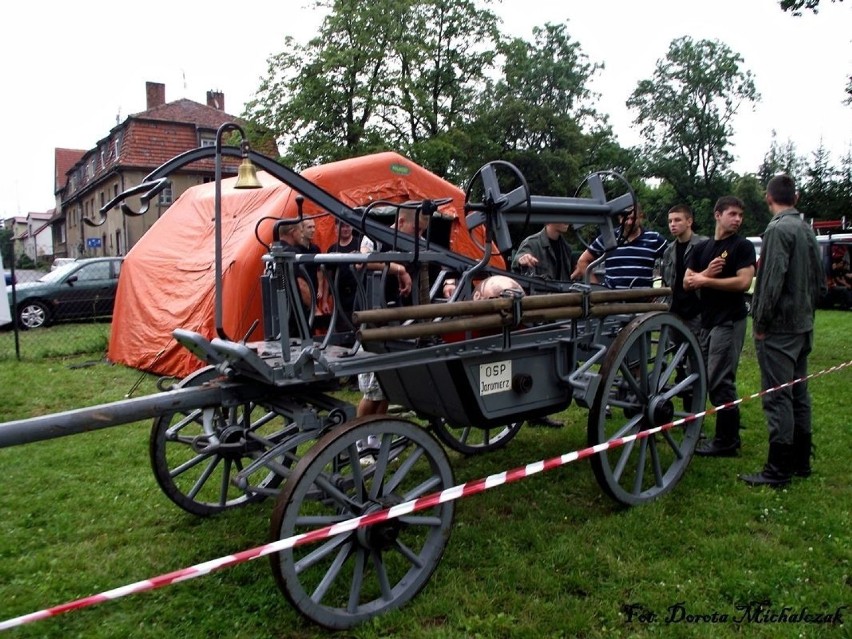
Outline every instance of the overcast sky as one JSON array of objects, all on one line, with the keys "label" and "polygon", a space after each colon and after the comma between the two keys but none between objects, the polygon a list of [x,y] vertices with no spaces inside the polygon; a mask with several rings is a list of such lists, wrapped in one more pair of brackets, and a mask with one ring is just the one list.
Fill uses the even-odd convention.
[{"label": "overcast sky", "polygon": [[[120,120],[145,109],[145,81],[165,83],[167,101],[188,98],[205,104],[207,90],[223,91],[227,111],[238,116],[266,71],[268,56],[279,52],[285,35],[305,41],[314,33],[322,18],[304,6],[304,0],[257,0],[248,4],[210,0],[152,0],[127,6],[104,0],[81,0],[71,3],[15,3],[15,11],[7,17],[0,43],[4,89],[0,102],[6,149],[0,156],[0,218],[53,208],[54,147],[90,149]],[[625,102],[639,80],[651,77],[656,61],[665,55],[673,38],[719,39],[744,58],[744,68],[753,71],[762,99],[753,111],[744,111],[736,118],[736,171],[755,171],[769,147],[773,128],[782,143],[792,139],[801,155],[814,152],[822,140],[835,162],[852,147],[852,107],[842,105],[847,79],[852,72],[852,0],[838,4],[823,0],[819,14],[795,18],[781,11],[776,0],[564,0],[560,2],[505,0],[494,7],[508,33],[530,39],[532,26],[568,21],[568,30],[591,61],[606,65],[591,87],[602,95],[598,107],[607,114],[622,145],[640,143]]]}]

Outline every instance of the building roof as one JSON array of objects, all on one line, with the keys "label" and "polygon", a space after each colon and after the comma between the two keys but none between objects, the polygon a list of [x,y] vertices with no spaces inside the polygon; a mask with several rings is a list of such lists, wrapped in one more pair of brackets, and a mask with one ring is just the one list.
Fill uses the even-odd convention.
[{"label": "building roof", "polygon": [[[199,146],[199,131],[209,131],[212,135],[223,123],[234,122],[239,119],[216,108],[185,99],[159,105],[127,117],[124,122],[114,127],[108,136],[99,141],[96,147],[84,152],[66,172],[69,177],[69,184],[64,199],[99,181],[102,176],[120,167],[150,171],[178,155]],[[192,167],[199,171],[213,172],[215,164],[212,158],[194,163]],[[238,160],[227,158],[224,163],[230,173],[235,173]]]},{"label": "building roof", "polygon": [[168,122],[179,122],[196,125],[203,128],[217,129],[223,123],[237,120],[237,118],[228,114],[221,110],[185,98],[157,106],[129,116],[129,119],[141,119],[156,120]]},{"label": "building roof", "polygon": [[86,150],[58,148],[55,148],[55,174],[54,193],[58,192],[66,186],[67,182],[67,174],[82,158],[86,154]]}]

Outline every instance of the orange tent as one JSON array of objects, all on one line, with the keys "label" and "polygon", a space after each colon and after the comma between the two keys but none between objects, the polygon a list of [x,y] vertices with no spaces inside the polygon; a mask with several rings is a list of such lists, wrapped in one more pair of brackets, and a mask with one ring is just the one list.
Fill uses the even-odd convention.
[{"label": "orange tent", "polygon": [[[208,183],[188,189],[133,247],[124,260],[119,282],[108,353],[109,360],[158,374],[182,377],[204,365],[181,346],[170,336],[174,328],[186,328],[211,339],[215,334],[214,183]],[[296,217],[296,192],[267,173],[259,172],[262,189],[234,190],[234,178],[222,181],[221,215],[222,251],[223,329],[233,339],[242,339],[262,312],[259,279],[263,270],[262,258],[267,248],[255,237],[256,227],[263,242],[271,242],[272,218]],[[453,217],[449,233],[449,246],[455,251],[474,258],[482,254],[463,225],[463,191],[397,153],[386,152],[309,168],[301,174],[351,207],[377,200],[401,201],[449,197],[454,200],[440,211]],[[315,243],[324,251],[335,241],[335,218],[305,199],[304,215],[318,215]],[[250,341],[262,339],[260,327],[249,337]]]}]

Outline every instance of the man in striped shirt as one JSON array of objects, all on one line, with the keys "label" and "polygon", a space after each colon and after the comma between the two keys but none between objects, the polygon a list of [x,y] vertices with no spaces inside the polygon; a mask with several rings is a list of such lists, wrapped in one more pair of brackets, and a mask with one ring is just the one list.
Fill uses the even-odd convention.
[{"label": "man in striped shirt", "polygon": [[[644,215],[640,205],[636,211],[632,206],[619,215],[620,226],[615,233],[617,246],[608,252],[605,251],[602,237],[598,236],[578,259],[576,268],[572,274],[572,279],[581,279],[591,263],[606,252],[604,286],[615,289],[646,287],[652,287],[656,261],[661,257],[667,245],[667,240],[658,232],[642,229]],[[599,281],[593,272],[589,280],[595,283]]]}]

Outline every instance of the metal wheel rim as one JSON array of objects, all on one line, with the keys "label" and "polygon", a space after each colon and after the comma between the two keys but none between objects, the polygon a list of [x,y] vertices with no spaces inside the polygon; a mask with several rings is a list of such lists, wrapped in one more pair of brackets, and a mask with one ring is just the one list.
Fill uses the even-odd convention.
[{"label": "metal wheel rim", "polygon": [[[261,492],[243,490],[234,485],[233,480],[238,473],[269,448],[255,441],[242,453],[219,454],[199,452],[192,448],[190,440],[203,432],[200,426],[203,408],[180,414],[179,420],[172,422],[179,414],[171,413],[155,418],[150,437],[149,450],[152,467],[157,483],[168,498],[184,510],[198,516],[207,516],[229,509],[264,499],[266,495]],[[253,432],[270,442],[279,442],[296,429],[285,424],[275,412],[255,403],[244,403],[227,410],[231,419],[245,421],[247,409]],[[219,376],[214,367],[205,367],[181,380],[176,386],[180,388],[202,385]],[[282,474],[265,468],[253,475],[255,488],[274,489],[285,479]],[[294,461],[283,455],[280,460],[285,468]],[[217,421],[223,417],[223,407],[215,407]]]},{"label": "metal wheel rim", "polygon": [[[423,588],[440,561],[452,527],[453,503],[446,503],[390,522],[342,534],[314,544],[286,550],[270,556],[273,574],[284,595],[303,616],[327,628],[346,629],[405,604]],[[445,489],[453,485],[452,471],[444,449],[426,430],[410,421],[383,417],[376,417],[350,422],[325,436],[300,460],[277,499],[270,527],[270,539],[282,539]],[[373,464],[362,466],[356,443],[369,435],[376,435],[382,442]],[[401,440],[404,448],[394,461],[393,457]],[[389,547],[379,547],[377,539],[385,540]],[[358,464],[350,464],[349,459],[360,459]]]},{"label": "metal wheel rim", "polygon": [[[588,420],[588,444],[592,446],[703,411],[706,400],[706,377],[703,360],[697,341],[690,331],[678,318],[668,313],[651,313],[636,318],[621,331],[611,346],[600,370],[601,379]],[[619,503],[632,506],[652,500],[671,490],[681,478],[692,457],[700,432],[702,419],[695,419],[683,425],[593,456],[591,460],[597,481],[605,492]],[[649,406],[665,407],[665,400],[672,403],[673,413],[669,419],[650,419],[647,412]],[[680,384],[677,380],[677,363],[688,365],[689,375]],[[687,398],[679,396],[683,390],[692,391]],[[659,348],[661,341],[667,342],[667,349]],[[639,366],[638,361],[645,361],[645,366]]]},{"label": "metal wheel rim", "polygon": [[32,329],[42,327],[47,321],[47,312],[44,306],[40,304],[33,303],[22,306],[19,314],[20,324],[27,329]]},{"label": "metal wheel rim", "polygon": [[490,428],[468,427],[458,427],[448,424],[444,418],[437,418],[430,421],[430,427],[441,442],[454,451],[467,455],[473,455],[495,451],[504,447],[515,437],[520,430],[523,422],[515,422],[507,425]]}]

